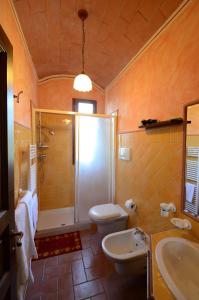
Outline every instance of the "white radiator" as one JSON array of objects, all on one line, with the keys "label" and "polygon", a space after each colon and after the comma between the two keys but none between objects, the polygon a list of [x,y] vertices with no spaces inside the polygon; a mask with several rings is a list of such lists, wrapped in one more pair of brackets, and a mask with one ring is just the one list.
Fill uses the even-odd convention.
[{"label": "white radiator", "polygon": [[37,156],[36,145],[30,145],[30,153],[29,151],[30,155],[30,180],[29,189],[33,194],[36,191],[37,187],[37,167],[36,158]]},{"label": "white radiator", "polygon": [[35,143],[34,145],[30,145],[29,154],[30,152],[30,161],[36,158],[37,156],[37,149]]}]

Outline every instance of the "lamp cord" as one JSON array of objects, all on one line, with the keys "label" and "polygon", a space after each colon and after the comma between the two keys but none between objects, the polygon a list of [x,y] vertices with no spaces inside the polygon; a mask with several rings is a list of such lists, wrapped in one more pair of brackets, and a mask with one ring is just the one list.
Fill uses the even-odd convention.
[{"label": "lamp cord", "polygon": [[85,41],[85,27],[84,20],[82,20],[82,73],[84,74],[85,63],[85,59],[84,57],[85,53],[84,55]]}]

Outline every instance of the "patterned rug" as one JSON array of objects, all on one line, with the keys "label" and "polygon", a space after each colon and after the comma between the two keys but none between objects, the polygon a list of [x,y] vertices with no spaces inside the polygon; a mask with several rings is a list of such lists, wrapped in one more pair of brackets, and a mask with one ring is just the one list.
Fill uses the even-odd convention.
[{"label": "patterned rug", "polygon": [[46,237],[42,238],[36,238],[35,241],[36,246],[38,254],[38,259],[41,259],[54,256],[63,254],[80,250],[82,249],[81,241],[80,237],[80,233],[77,231],[78,232],[67,233],[59,235]]}]

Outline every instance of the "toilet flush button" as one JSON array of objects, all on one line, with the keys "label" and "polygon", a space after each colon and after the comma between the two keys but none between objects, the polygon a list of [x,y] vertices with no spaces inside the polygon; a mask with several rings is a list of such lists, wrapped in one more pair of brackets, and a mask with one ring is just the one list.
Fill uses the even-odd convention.
[{"label": "toilet flush button", "polygon": [[131,158],[130,148],[125,148],[121,147],[119,150],[119,159],[122,160],[130,160]]}]

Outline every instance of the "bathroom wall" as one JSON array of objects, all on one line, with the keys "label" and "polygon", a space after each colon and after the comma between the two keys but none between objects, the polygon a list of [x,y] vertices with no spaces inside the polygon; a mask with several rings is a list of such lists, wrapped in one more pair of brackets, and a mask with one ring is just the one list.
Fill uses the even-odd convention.
[{"label": "bathroom wall", "polygon": [[183,105],[195,99],[199,99],[199,78],[197,70],[199,69],[199,58],[198,54],[199,50],[199,1],[195,0],[189,2],[173,21],[171,21],[161,33],[156,38],[129,66],[115,81],[106,88],[106,112],[112,112],[119,108],[119,128],[120,132],[124,132],[137,130],[141,120],[147,118],[156,118],[162,120],[170,118],[179,117],[183,115]]},{"label": "bathroom wall", "polygon": [[[183,105],[198,98],[199,92],[199,61],[198,57],[199,49],[199,1],[190,1],[188,5],[182,10],[134,61],[128,66],[126,70],[115,79],[106,90],[106,113],[119,109],[119,128],[122,146],[129,146],[132,150],[132,161],[117,161],[117,167],[116,178],[117,182],[116,191],[116,201],[124,207],[124,200],[133,197],[139,206],[136,215],[130,215],[129,226],[134,224],[142,226],[149,232],[156,232],[171,227],[169,219],[160,217],[159,203],[172,201],[176,203],[178,215],[185,217],[180,211],[181,199],[183,146],[182,148],[183,130],[182,126],[169,127],[147,131],[138,129],[141,120],[145,118],[156,118],[161,120],[183,116]],[[193,232],[199,236],[199,223],[192,221],[194,227]]]},{"label": "bathroom wall", "polygon": [[37,76],[33,65],[31,59],[30,55],[27,49],[26,44],[22,35],[21,30],[11,4],[11,0],[1,0],[0,17],[0,23],[3,29],[6,33],[13,47],[13,91],[16,95],[19,91],[23,90],[23,93],[20,98],[21,99],[20,103],[14,103],[14,109],[15,121],[24,126],[29,127],[31,126],[31,104],[36,107],[37,103]]},{"label": "bathroom wall", "polygon": [[[41,122],[42,126],[41,143],[48,146],[49,148],[39,151],[39,154],[47,154],[44,159],[38,161],[38,183],[39,189],[40,209],[43,210],[58,208],[69,207],[74,206],[74,167],[72,163],[72,152],[73,148],[72,139],[72,116],[68,115],[51,114],[47,113],[41,113]],[[37,143],[39,140],[39,127],[37,130]],[[54,130],[54,135],[49,134],[49,130]],[[71,121],[68,125],[63,121],[66,120]]]},{"label": "bathroom wall", "polygon": [[0,7],[0,24],[7,35],[13,47],[13,92],[16,94],[23,89],[23,93],[20,98],[20,103],[14,102],[14,117],[15,121],[14,128],[14,143],[15,173],[14,179],[15,181],[15,203],[17,203],[18,193],[19,188],[27,189],[28,187],[29,170],[28,157],[28,146],[31,142],[31,105],[37,106],[37,76],[28,51],[19,25],[14,11],[12,7],[12,2],[9,0],[1,0]]},{"label": "bathroom wall", "polygon": [[118,203],[124,205],[126,199],[133,198],[136,202],[138,208],[136,213],[130,213],[129,226],[139,225],[148,232],[157,232],[161,229],[167,229],[171,227],[167,218],[162,218],[160,215],[160,202],[174,202],[179,210],[180,208],[181,186],[182,162],[182,133],[181,126],[175,126],[177,127],[155,129],[150,131],[134,132],[126,134],[120,134],[120,147],[129,147],[131,150],[131,155],[132,159],[129,161],[124,161],[118,160],[117,166],[116,197]]},{"label": "bathroom wall", "polygon": [[78,92],[73,89],[73,84],[74,78],[64,77],[55,77],[57,78],[40,81],[38,85],[38,101],[39,108],[59,110],[72,111],[72,98],[86,99],[95,100],[97,101],[97,113],[104,113],[104,91],[93,84],[93,91],[86,93]]}]

